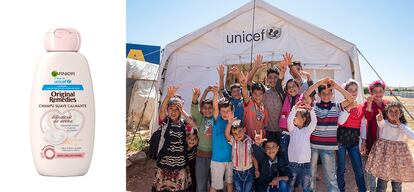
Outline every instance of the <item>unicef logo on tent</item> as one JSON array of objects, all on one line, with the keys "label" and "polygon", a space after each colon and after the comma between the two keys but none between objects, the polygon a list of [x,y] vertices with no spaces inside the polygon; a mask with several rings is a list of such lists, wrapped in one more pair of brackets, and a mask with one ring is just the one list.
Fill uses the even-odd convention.
[{"label": "unicef logo on tent", "polygon": [[280,37],[282,32],[282,29],[279,27],[274,26],[274,27],[267,29],[266,34],[267,38],[272,39],[276,39]]},{"label": "unicef logo on tent", "polygon": [[258,32],[252,33],[248,33],[248,32],[243,30],[240,34],[228,34],[226,38],[228,44],[244,43],[248,43],[254,41],[264,41],[265,39],[269,39],[274,40],[272,39],[277,39],[281,36],[282,32],[282,28],[275,26],[268,28],[263,28]]}]

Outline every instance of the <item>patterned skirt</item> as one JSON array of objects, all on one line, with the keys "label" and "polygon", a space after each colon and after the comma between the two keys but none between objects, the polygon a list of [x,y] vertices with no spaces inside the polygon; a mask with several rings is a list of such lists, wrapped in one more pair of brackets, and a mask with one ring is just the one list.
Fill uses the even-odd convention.
[{"label": "patterned skirt", "polygon": [[156,170],[154,183],[154,187],[155,191],[165,191],[178,192],[182,192],[187,191],[192,182],[191,181],[190,169],[187,167],[183,169],[173,170],[162,169],[157,167]]},{"label": "patterned skirt", "polygon": [[382,179],[387,181],[406,182],[414,182],[414,164],[413,159],[408,146],[405,142],[391,141],[387,140],[379,139],[374,144],[369,154],[367,162],[365,168],[366,171],[370,173],[374,176]]}]

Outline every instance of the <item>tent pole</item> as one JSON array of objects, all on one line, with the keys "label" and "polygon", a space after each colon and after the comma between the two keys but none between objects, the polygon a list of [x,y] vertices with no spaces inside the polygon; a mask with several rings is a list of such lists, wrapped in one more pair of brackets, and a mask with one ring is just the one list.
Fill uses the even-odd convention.
[{"label": "tent pole", "polygon": [[[256,3],[256,0],[253,0],[253,7],[252,22],[252,33],[250,34],[254,34],[255,18],[255,11],[256,5],[255,7]],[[253,65],[253,52],[254,42],[252,39],[250,54],[251,54],[250,62],[250,66],[252,69]]]},{"label": "tent pole", "polygon": [[[390,92],[391,96],[392,96],[402,105],[404,109],[411,118],[413,121],[414,119],[414,118],[410,112],[408,110],[398,98],[398,97],[394,95],[391,89],[387,86],[386,87]],[[379,77],[381,81],[385,83],[385,82],[375,69],[373,67],[363,54],[362,55],[361,51],[357,48],[358,53],[360,54],[370,67],[378,77]]]}]

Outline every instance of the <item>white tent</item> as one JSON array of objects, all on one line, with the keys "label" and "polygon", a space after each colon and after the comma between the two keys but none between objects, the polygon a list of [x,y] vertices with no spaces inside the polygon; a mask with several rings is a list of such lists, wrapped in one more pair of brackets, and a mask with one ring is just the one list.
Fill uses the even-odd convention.
[{"label": "white tent", "polygon": [[[159,65],[132,59],[127,59],[126,63],[127,65],[127,78],[131,80],[134,86],[127,88],[127,91],[131,91],[131,95],[129,100],[127,100],[127,127],[137,126],[139,122],[141,117],[143,118],[140,126],[149,128],[152,127],[151,122],[154,122],[155,117],[152,112],[155,110],[158,102],[157,97],[155,84],[154,80],[158,78],[157,77]],[[143,114],[144,106],[145,101],[147,104]]]},{"label": "white tent", "polygon": [[[251,42],[254,43],[253,55],[260,54],[264,55],[264,61],[275,60],[281,60],[283,53],[287,51],[294,55],[294,59],[302,62],[305,70],[311,73],[316,80],[326,76],[334,78],[339,84],[351,78],[356,79],[362,86],[357,50],[355,45],[303,20],[289,14],[261,0],[256,0],[255,5],[254,33],[252,35],[252,20],[254,1],[248,3],[220,19],[165,46],[161,63],[162,73],[158,78],[158,88],[161,94],[165,92],[168,86],[175,85],[180,87],[179,92],[185,100],[185,109],[189,109],[191,104],[192,88],[196,86],[202,89],[219,81],[216,67],[220,64],[228,65],[242,63],[250,63]],[[362,87],[360,87],[360,95],[358,100],[362,102]]]}]

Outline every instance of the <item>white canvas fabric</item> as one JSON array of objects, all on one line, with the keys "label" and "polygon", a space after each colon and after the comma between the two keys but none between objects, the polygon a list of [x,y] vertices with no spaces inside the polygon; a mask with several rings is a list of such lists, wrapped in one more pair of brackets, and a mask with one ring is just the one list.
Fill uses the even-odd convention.
[{"label": "white canvas fabric", "polygon": [[156,87],[155,79],[157,79],[157,76],[159,65],[132,59],[127,59],[127,78],[134,79],[135,81],[133,86],[131,92],[129,103],[127,118],[127,126],[132,127],[133,125],[137,126],[142,115],[143,110],[145,105],[143,104],[148,100],[147,105],[145,111],[143,115],[143,120],[141,126],[148,128],[152,127],[151,122],[153,122],[154,115],[153,112],[157,107],[158,97]]}]

